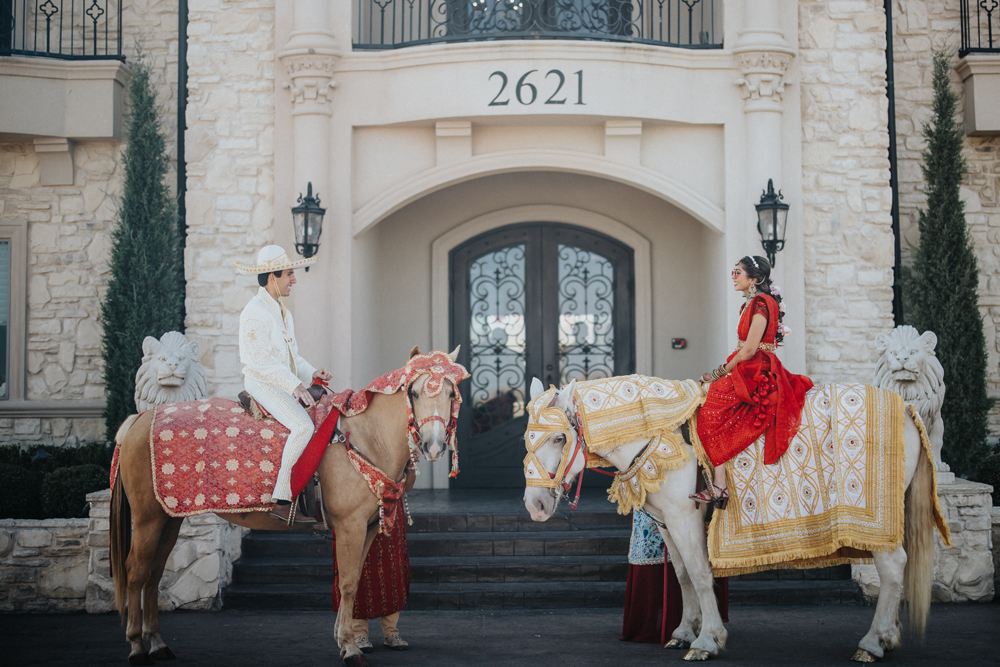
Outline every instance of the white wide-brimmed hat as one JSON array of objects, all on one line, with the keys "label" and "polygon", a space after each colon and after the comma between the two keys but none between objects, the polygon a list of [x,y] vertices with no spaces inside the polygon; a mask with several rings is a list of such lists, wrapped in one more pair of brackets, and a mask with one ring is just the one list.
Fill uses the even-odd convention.
[{"label": "white wide-brimmed hat", "polygon": [[267,273],[314,264],[317,260],[313,257],[295,261],[291,261],[287,253],[280,245],[269,245],[261,249],[257,255],[256,264],[251,265],[239,261],[235,261],[236,268],[243,273],[254,274]]}]

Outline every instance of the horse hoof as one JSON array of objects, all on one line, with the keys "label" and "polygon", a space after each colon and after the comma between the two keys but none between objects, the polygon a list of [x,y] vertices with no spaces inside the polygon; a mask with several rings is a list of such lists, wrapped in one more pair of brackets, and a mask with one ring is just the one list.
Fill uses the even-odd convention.
[{"label": "horse hoof", "polygon": [[706,661],[711,657],[709,652],[707,650],[695,648],[692,648],[684,655],[683,660],[688,661]]},{"label": "horse hoof", "polygon": [[677,649],[682,650],[690,648],[690,643],[684,640],[673,638],[663,646],[667,649]]},{"label": "horse hoof", "polygon": [[164,646],[151,653],[151,657],[155,660],[172,660],[177,658],[168,647]]},{"label": "horse hoof", "polygon": [[140,653],[131,655],[130,655],[128,659],[131,666],[136,667],[149,667],[155,664],[149,653]]},{"label": "horse hoof", "polygon": [[851,661],[863,663],[871,663],[876,662],[880,659],[866,650],[860,648],[851,656]]},{"label": "horse hoof", "polygon": [[347,656],[342,659],[347,667],[370,667],[370,664],[363,654],[357,654],[355,655]]}]

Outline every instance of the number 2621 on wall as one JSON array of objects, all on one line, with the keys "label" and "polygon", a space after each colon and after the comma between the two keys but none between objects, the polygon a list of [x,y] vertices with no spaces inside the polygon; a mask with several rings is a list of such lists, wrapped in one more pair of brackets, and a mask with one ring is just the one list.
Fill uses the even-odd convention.
[{"label": "number 2621 on wall", "polygon": [[[550,95],[542,103],[546,105],[564,105],[570,103],[574,105],[585,105],[583,98],[583,70],[577,71],[572,76],[576,78],[576,98],[575,102],[569,102],[572,92],[572,84],[565,90],[567,76],[559,69],[552,69],[545,74],[541,83],[537,86],[529,80],[529,77],[536,80],[541,75],[539,70],[531,70],[522,75],[513,87],[513,95],[519,104],[527,106],[535,103],[539,98],[539,86],[543,89],[542,96],[551,91]],[[509,80],[507,75],[500,71],[495,71],[489,77],[489,81],[498,78],[500,83],[500,89],[487,106],[507,106],[511,100],[511,92],[508,88]]]}]

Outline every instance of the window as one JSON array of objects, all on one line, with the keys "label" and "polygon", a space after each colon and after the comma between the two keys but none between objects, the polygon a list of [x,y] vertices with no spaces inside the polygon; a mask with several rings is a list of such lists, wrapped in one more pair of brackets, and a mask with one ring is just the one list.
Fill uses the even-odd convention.
[{"label": "window", "polygon": [[24,399],[25,374],[26,290],[26,248],[27,244],[26,223],[0,224],[0,401]]}]

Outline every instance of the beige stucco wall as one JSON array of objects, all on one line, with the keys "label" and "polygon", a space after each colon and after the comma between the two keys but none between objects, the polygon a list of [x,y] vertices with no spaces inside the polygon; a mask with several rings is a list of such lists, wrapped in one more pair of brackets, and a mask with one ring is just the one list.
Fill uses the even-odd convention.
[{"label": "beige stucco wall", "polygon": [[[589,176],[540,172],[521,172],[471,181],[428,195],[387,218],[358,240],[355,261],[360,268],[358,282],[365,290],[355,297],[354,376],[369,379],[400,366],[413,344],[425,349],[432,345],[432,272],[430,247],[433,240],[462,223],[489,212],[530,205],[559,205],[600,213],[626,225],[650,242],[652,275],[652,374],[673,379],[697,378],[713,360],[711,348],[706,343],[705,313],[718,305],[707,301],[702,277],[706,251],[716,239],[706,227],[664,201],[630,187]],[[687,350],[671,350],[670,341],[674,336],[688,339]],[[738,308],[738,295],[733,295],[727,307]]]}]

